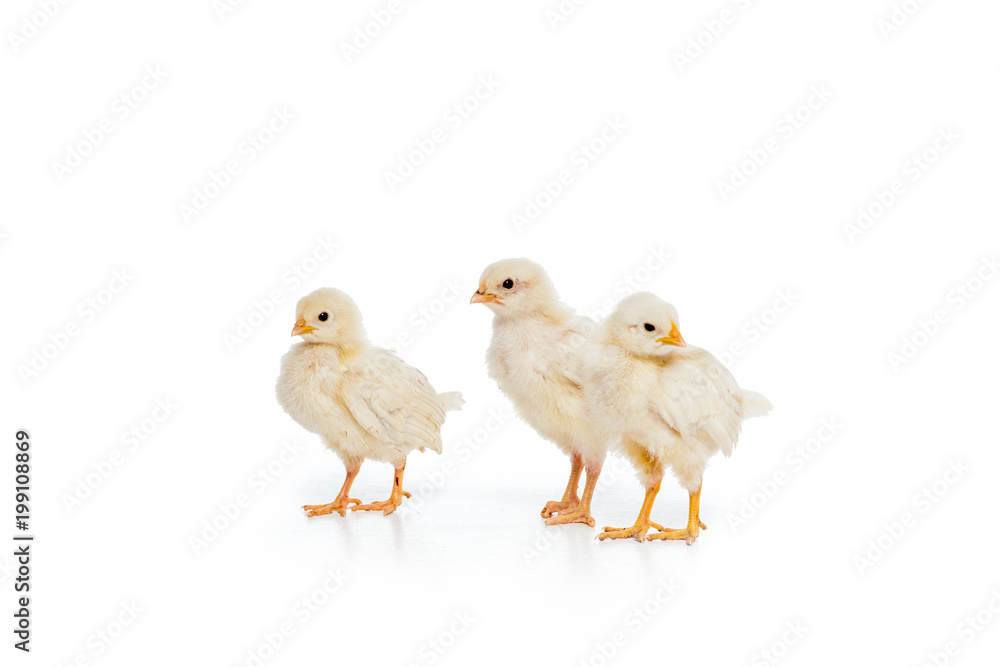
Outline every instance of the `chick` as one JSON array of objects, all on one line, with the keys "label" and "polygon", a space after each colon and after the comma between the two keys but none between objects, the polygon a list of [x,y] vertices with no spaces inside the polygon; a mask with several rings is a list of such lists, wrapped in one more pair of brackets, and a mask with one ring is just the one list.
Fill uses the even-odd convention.
[{"label": "chick", "polygon": [[[332,288],[321,288],[302,298],[296,306],[296,320],[291,336],[303,336],[282,358],[276,393],[279,404],[300,425],[319,436],[342,460],[346,469],[346,478],[337,498],[329,504],[303,506],[309,517],[337,512],[344,517],[349,505],[352,510],[382,510],[384,515],[391,514],[409,494],[401,489],[407,454],[414,449],[442,452],[440,431],[447,410],[458,410],[464,402],[459,392],[437,394],[421,372],[405,363],[391,351],[376,347],[367,340],[358,306],[346,293]],[[365,459],[389,462],[396,468],[391,495],[387,500],[364,505],[357,499],[348,497],[352,483]]]},{"label": "chick", "polygon": [[[606,527],[599,539],[619,538],[685,540],[690,546],[705,526],[699,519],[699,505],[703,474],[710,458],[720,449],[727,458],[733,451],[744,419],[767,414],[773,406],[759,393],[741,389],[727,368],[706,350],[688,346],[679,332],[677,309],[651,293],[641,292],[625,297],[599,329],[597,352],[588,360],[587,377],[588,401],[595,416],[636,467],[647,494],[634,526],[621,529]],[[650,520],[650,511],[668,465],[689,494],[689,519],[686,529],[666,529]],[[651,526],[661,532],[645,536]]]},{"label": "chick", "polygon": [[[541,512],[547,524],[584,523],[594,527],[595,522],[590,513],[590,503],[606,454],[607,442],[596,436],[588,414],[582,383],[582,363],[591,345],[589,338],[595,327],[593,321],[577,314],[560,300],[550,279],[541,265],[526,259],[507,259],[492,264],[483,271],[480,284],[469,303],[484,303],[494,314],[492,341],[487,353],[488,373],[511,400],[518,414],[541,435],[556,444],[571,459],[571,473],[562,500],[548,502]],[[581,472],[585,467],[587,475],[582,499],[577,496]]]}]

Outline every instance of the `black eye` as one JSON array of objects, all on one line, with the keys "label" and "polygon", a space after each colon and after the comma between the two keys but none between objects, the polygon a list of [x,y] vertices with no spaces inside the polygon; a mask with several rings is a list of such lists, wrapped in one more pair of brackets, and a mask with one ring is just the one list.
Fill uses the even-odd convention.
[{"label": "black eye", "polygon": [[318,315],[318,319],[321,321],[327,321],[328,317],[329,317],[327,312],[322,312]]},{"label": "black eye", "polygon": [[655,326],[650,323],[646,323],[642,326],[644,326],[645,330],[650,332],[655,331]]},{"label": "black eye", "polygon": [[502,284],[503,288],[507,289],[511,289],[513,287],[514,283],[512,279],[508,278],[504,280]]}]

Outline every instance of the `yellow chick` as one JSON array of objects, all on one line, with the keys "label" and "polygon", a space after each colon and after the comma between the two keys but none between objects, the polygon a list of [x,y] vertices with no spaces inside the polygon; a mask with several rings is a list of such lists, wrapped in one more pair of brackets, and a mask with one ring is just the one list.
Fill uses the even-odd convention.
[{"label": "yellow chick", "polygon": [[[773,406],[759,393],[741,389],[727,368],[706,350],[688,346],[679,331],[679,318],[675,308],[649,292],[641,292],[625,297],[599,328],[597,352],[588,360],[587,378],[588,403],[597,420],[635,466],[647,492],[636,524],[627,528],[605,527],[600,540],[619,538],[685,540],[690,546],[706,526],[700,521],[699,506],[703,474],[710,458],[720,450],[727,458],[733,451],[744,419],[767,414]],[[689,492],[689,521],[685,529],[666,529],[650,520],[650,513],[667,466]],[[650,526],[660,531],[646,536]]]},{"label": "yellow chick", "polygon": [[[279,404],[300,425],[319,436],[343,460],[347,476],[336,500],[327,504],[303,506],[309,517],[337,512],[344,517],[349,506],[353,510],[382,510],[384,515],[391,514],[409,494],[401,489],[407,454],[414,449],[442,452],[441,430],[447,410],[458,410],[464,402],[459,392],[437,393],[422,373],[404,362],[391,351],[374,346],[367,339],[358,307],[348,295],[337,289],[321,288],[302,298],[296,306],[296,321],[290,335],[303,338],[282,357],[276,392]],[[365,459],[389,462],[396,468],[391,494],[388,500],[362,505],[360,500],[349,497],[350,487]]]},{"label": "yellow chick", "polygon": [[[470,303],[483,303],[494,313],[492,340],[487,353],[488,373],[512,402],[518,415],[544,437],[555,443],[571,459],[571,474],[561,501],[549,501],[541,512],[547,524],[584,523],[594,527],[595,522],[590,513],[590,503],[606,455],[607,441],[599,438],[588,414],[582,383],[583,361],[589,353],[594,324],[590,319],[578,315],[560,300],[548,275],[540,265],[527,259],[508,259],[491,264],[483,272],[478,290],[472,296]],[[582,499],[577,495],[581,472],[585,467],[587,474]]]}]

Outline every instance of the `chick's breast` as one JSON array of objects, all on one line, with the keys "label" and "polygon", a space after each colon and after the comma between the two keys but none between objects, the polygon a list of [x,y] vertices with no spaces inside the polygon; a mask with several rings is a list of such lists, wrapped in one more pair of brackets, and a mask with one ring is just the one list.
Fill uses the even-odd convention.
[{"label": "chick's breast", "polygon": [[542,435],[565,450],[568,443],[581,443],[593,439],[583,392],[582,361],[589,345],[583,333],[574,328],[535,324],[530,326],[496,328],[487,357],[489,375],[496,381],[502,392],[509,397],[519,415]]},{"label": "chick's breast", "polygon": [[440,399],[424,375],[387,350],[371,348],[344,362],[320,346],[296,346],[284,357],[277,387],[278,400],[287,413],[305,428],[321,436],[331,448],[344,458],[381,460],[401,465],[409,451],[426,448],[441,452],[440,429],[446,415]]}]

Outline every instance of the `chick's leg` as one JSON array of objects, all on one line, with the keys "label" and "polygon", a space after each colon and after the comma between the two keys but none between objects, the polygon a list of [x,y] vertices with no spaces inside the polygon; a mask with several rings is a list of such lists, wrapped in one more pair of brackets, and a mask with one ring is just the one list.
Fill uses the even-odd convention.
[{"label": "chick's leg", "polygon": [[401,504],[403,496],[410,498],[411,494],[402,490],[402,481],[405,468],[405,461],[402,466],[395,469],[393,485],[392,491],[390,497],[384,501],[378,501],[364,505],[359,504],[352,507],[352,511],[362,510],[365,511],[382,510],[384,515],[388,515],[394,512]]},{"label": "chick's leg", "polygon": [[707,529],[706,525],[700,521],[699,511],[701,486],[699,486],[697,490],[689,495],[689,520],[687,528],[683,529],[659,529],[662,531],[648,536],[644,539],[651,540],[655,539],[674,540],[685,540],[688,545],[692,545],[700,533],[700,529]]},{"label": "chick's leg", "polygon": [[586,467],[586,480],[582,498],[576,507],[546,519],[545,524],[552,525],[574,523],[583,523],[593,527],[596,523],[590,513],[590,506],[595,487],[602,468],[602,462],[587,462]]},{"label": "chick's leg", "polygon": [[634,525],[627,528],[604,527],[604,532],[597,536],[599,540],[612,539],[633,538],[641,542],[651,526],[661,531],[663,527],[650,521],[649,516],[656,496],[660,488],[660,480],[653,485],[648,487],[640,513]]},{"label": "chick's leg", "polygon": [[580,501],[577,495],[582,468],[582,458],[577,453],[571,456],[571,471],[569,480],[563,497],[561,501],[551,501],[547,503],[541,512],[541,516],[545,518],[551,517],[555,514],[564,512],[575,509],[579,505]]},{"label": "chick's leg", "polygon": [[336,500],[331,503],[320,505],[307,505],[302,507],[306,512],[307,517],[311,517],[328,514],[335,512],[339,513],[342,517],[346,515],[346,511],[351,504],[359,505],[361,500],[349,497],[350,488],[360,469],[361,461],[348,463],[345,480],[339,493]]}]

